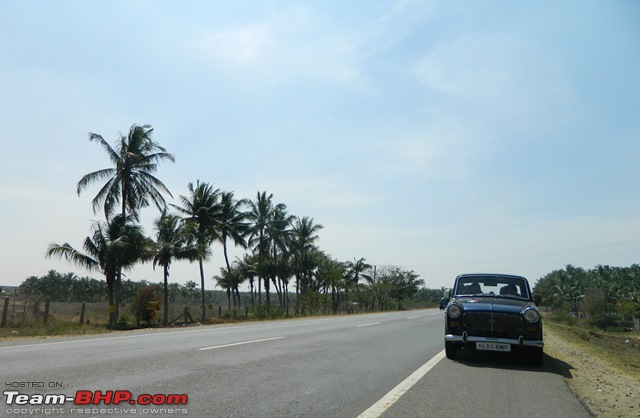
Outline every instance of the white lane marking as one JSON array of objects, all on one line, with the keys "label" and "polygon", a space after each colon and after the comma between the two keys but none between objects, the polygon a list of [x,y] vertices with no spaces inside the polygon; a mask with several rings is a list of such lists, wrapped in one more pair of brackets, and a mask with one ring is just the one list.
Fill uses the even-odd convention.
[{"label": "white lane marking", "polygon": [[415,319],[419,317],[417,316],[412,316],[405,318],[409,320],[410,319]]},{"label": "white lane marking", "polygon": [[439,362],[445,357],[445,351],[443,350],[432,358],[389,392],[373,405],[359,415],[357,418],[378,418],[404,394],[424,376],[429,371]]},{"label": "white lane marking", "polygon": [[[200,327],[197,329],[178,331],[160,332],[144,334],[136,334],[119,336],[103,337],[75,340],[28,344],[9,346],[4,346],[0,347],[0,350],[9,349],[33,347],[79,343],[100,341],[135,338],[158,336],[187,333],[233,329],[244,328],[243,326],[231,326],[227,327],[222,327],[214,329],[212,328],[208,329],[204,329]],[[135,333],[136,331],[131,331]]]},{"label": "white lane marking", "polygon": [[256,340],[248,341],[241,342],[228,344],[215,346],[201,348],[197,349],[200,351],[214,349],[227,347],[241,345],[254,343],[268,341],[280,339],[282,339],[285,337],[271,337],[273,338],[268,338]]},{"label": "white lane marking", "polygon": [[382,323],[380,322],[372,322],[374,323],[363,324],[356,326],[359,327],[363,327],[375,325]]}]

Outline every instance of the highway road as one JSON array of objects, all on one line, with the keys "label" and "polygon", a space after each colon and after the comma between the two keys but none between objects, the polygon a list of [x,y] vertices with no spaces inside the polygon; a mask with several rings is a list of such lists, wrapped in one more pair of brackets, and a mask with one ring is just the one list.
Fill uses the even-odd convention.
[{"label": "highway road", "polygon": [[[567,388],[557,361],[546,356],[543,367],[531,367],[522,357],[462,352],[457,361],[446,360],[443,351],[443,312],[438,310],[413,311],[247,323],[234,325],[131,331],[95,336],[16,340],[0,342],[0,382],[3,386],[0,417],[78,416],[301,417],[430,417],[443,416],[508,417],[590,417],[589,413]],[[55,402],[57,394],[69,399],[63,404],[37,405],[47,396]],[[187,402],[183,405],[143,405],[153,401]],[[117,391],[118,405],[108,403],[112,398],[106,391]],[[73,397],[87,405],[73,405]],[[99,391],[104,400],[96,399],[94,391]]]}]

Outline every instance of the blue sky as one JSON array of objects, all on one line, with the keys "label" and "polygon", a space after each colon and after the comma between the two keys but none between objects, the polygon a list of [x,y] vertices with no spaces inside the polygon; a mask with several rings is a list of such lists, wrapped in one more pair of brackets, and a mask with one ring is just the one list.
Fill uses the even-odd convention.
[{"label": "blue sky", "polygon": [[[85,173],[110,166],[105,153],[87,138],[92,131],[112,142],[133,124],[152,124],[155,139],[176,156],[176,162],[163,164],[157,174],[176,197],[187,194],[187,183],[200,180],[248,199],[265,190],[294,215],[311,217],[323,226],[318,245],[336,259],[346,261],[363,257],[373,265],[399,265],[415,271],[431,289],[450,285],[456,274],[483,271],[522,274],[533,280],[568,264],[589,268],[602,264],[625,266],[640,262],[640,163],[640,3],[632,1],[513,2],[509,1],[256,1],[238,2],[216,1],[0,1],[0,139],[3,151],[0,167],[1,285],[17,285],[30,275],[44,275],[49,269],[88,275],[71,264],[43,258],[49,242],[69,242],[80,249],[94,218],[90,203],[97,186],[77,197],[74,186]],[[172,281],[199,281],[197,265],[180,262],[172,266]],[[131,279],[161,280],[161,272],[146,265],[128,273]],[[207,278],[219,273],[223,251],[215,246],[213,258],[205,267]],[[148,235],[157,212],[151,209],[142,214]]]}]

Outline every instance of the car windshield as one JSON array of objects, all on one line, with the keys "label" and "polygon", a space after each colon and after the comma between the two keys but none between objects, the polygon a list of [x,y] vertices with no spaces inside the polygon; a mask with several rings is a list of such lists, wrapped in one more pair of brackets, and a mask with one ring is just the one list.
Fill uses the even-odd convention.
[{"label": "car windshield", "polygon": [[515,277],[485,276],[471,276],[469,277],[463,277],[458,280],[457,287],[455,291],[455,295],[463,295],[476,296],[481,295],[505,297],[518,298],[529,298],[525,281],[521,278]]}]

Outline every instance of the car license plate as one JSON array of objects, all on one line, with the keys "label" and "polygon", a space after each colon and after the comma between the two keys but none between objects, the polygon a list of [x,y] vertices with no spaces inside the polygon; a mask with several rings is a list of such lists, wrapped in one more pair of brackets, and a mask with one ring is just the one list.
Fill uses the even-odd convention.
[{"label": "car license plate", "polygon": [[497,351],[510,352],[511,350],[511,345],[509,344],[500,343],[484,342],[477,342],[476,345],[476,349],[478,350],[493,351]]}]

